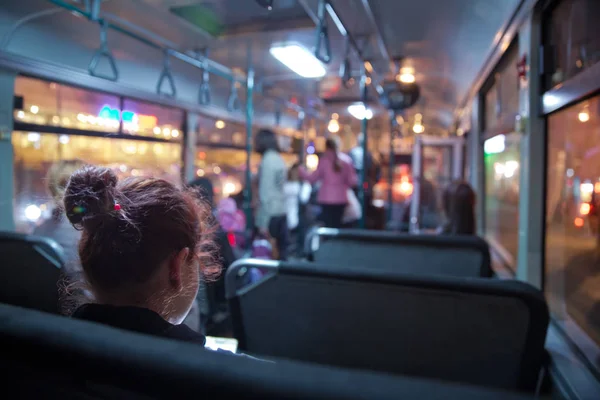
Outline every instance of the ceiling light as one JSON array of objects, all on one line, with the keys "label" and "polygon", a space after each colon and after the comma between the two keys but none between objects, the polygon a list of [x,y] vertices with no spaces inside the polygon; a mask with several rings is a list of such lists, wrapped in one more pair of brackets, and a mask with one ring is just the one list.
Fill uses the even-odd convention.
[{"label": "ceiling light", "polygon": [[365,105],[361,103],[357,103],[349,106],[348,107],[348,112],[354,117],[360,120],[366,119],[369,120],[373,117],[373,112],[369,109],[364,106]]},{"label": "ceiling light", "polygon": [[328,128],[329,132],[333,133],[337,133],[340,129],[340,126],[337,120],[335,119],[333,119],[329,121]]},{"label": "ceiling light", "polygon": [[589,121],[590,117],[589,113],[587,110],[583,110],[585,111],[581,111],[578,115],[578,118],[580,122],[584,123],[588,121]]},{"label": "ceiling light", "polygon": [[326,69],[313,53],[298,44],[289,44],[287,45],[275,45],[270,48],[270,52],[277,60],[299,75],[305,78],[318,78],[323,77],[326,73]]},{"label": "ceiling light", "polygon": [[424,132],[424,126],[420,123],[415,123],[413,127],[413,132],[419,134]]},{"label": "ceiling light", "polygon": [[36,105],[32,105],[30,108],[31,113],[36,114],[39,112],[39,107]]},{"label": "ceiling light", "polygon": [[404,83],[414,83],[415,81],[414,69],[409,67],[405,67],[400,70],[400,71],[398,75],[396,76],[396,80],[401,82]]}]

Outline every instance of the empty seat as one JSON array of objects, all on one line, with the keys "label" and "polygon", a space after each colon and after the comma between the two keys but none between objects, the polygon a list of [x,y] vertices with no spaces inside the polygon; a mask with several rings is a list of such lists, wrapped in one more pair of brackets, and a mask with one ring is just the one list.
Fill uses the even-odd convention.
[{"label": "empty seat", "polygon": [[2,260],[0,268],[0,302],[55,313],[59,313],[59,297],[58,284],[64,264],[63,249],[52,239],[7,232],[0,232],[0,256]]},{"label": "empty seat", "polygon": [[[526,283],[476,278],[470,279],[435,276],[430,277],[402,276],[366,269],[341,269],[312,263],[298,264],[245,260],[240,260],[228,270],[226,283],[235,334],[241,349],[254,354],[281,357],[352,368],[369,369],[477,384],[507,389],[534,391],[544,356],[544,343],[548,322],[548,310],[541,292]],[[238,268],[253,266],[274,270],[265,280],[240,290],[231,287],[229,283]]]},{"label": "empty seat", "polygon": [[341,266],[365,266],[369,268],[381,269],[390,272],[408,273],[420,275],[438,274],[461,277],[492,277],[492,273],[489,247],[486,241],[481,238],[473,236],[427,235],[413,235],[390,232],[378,232],[363,230],[341,230],[326,228],[321,228],[312,232],[307,239],[307,253],[310,259],[317,262]]},{"label": "empty seat", "polygon": [[5,382],[11,383],[4,390],[17,398],[56,398],[65,399],[134,398],[271,399],[465,399],[490,400],[521,399],[521,395],[407,377],[395,377],[308,365],[286,361],[271,363],[208,351],[197,345],[137,334],[91,323],[0,304],[0,372]]}]

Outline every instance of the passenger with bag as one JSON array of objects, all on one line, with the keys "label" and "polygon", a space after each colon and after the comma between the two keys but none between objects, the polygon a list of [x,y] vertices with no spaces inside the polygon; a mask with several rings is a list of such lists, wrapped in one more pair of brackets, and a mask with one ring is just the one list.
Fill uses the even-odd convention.
[{"label": "passenger with bag", "polygon": [[357,175],[351,163],[343,159],[338,153],[338,146],[335,139],[331,138],[326,140],[326,150],[320,158],[317,170],[312,173],[308,173],[304,168],[300,168],[300,177],[314,184],[319,182],[322,184],[317,197],[317,201],[322,208],[321,215],[321,219],[326,227],[337,228],[341,228],[345,210],[348,204],[348,190],[354,188],[357,183]]}]

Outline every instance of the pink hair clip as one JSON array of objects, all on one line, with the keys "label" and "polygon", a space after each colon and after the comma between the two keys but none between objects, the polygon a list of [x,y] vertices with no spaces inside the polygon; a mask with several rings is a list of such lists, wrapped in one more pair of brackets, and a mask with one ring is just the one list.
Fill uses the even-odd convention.
[{"label": "pink hair clip", "polygon": [[119,203],[115,203],[114,206],[114,210],[117,211],[121,210],[121,205]]}]

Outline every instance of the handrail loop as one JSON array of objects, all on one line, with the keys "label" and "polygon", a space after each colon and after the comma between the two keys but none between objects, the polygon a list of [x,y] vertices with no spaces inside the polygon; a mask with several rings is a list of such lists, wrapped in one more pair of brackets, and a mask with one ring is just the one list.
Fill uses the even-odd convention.
[{"label": "handrail loop", "polygon": [[[170,60],[168,51],[164,51],[164,55],[163,68],[160,75],[157,85],[156,90],[159,95],[164,95],[168,97],[174,98],[177,92],[174,79],[171,70]],[[163,92],[162,88],[165,78],[169,84],[170,92]]]},{"label": "handrail loop", "polygon": [[340,76],[342,80],[344,87],[349,88],[355,83],[355,81],[352,76],[352,68],[350,60],[350,55],[351,45],[347,35],[345,43],[345,56],[343,61],[340,67]]},{"label": "handrail loop", "polygon": [[241,107],[241,103],[239,98],[238,89],[240,85],[238,82],[233,81],[231,85],[230,94],[229,98],[228,99],[227,108],[229,112],[239,111]]},{"label": "handrail loop", "polygon": [[[327,0],[320,0],[319,4],[318,13],[318,17],[319,21],[317,29],[317,38],[315,50],[315,57],[319,60],[326,64],[330,63],[332,58],[331,55],[331,47],[328,33],[327,12],[326,13]],[[322,54],[322,50],[324,50],[326,54]]]},{"label": "handrail loop", "polygon": [[[105,79],[113,81],[117,81],[119,77],[119,71],[118,71],[114,57],[108,47],[107,40],[107,22],[103,21],[101,25],[100,32],[100,45],[94,54],[88,66],[88,70],[91,75],[96,77]],[[95,72],[102,57],[105,57],[108,61],[112,72],[112,76]]]},{"label": "handrail loop", "polygon": [[199,104],[204,105],[209,105],[211,102],[210,77],[207,60],[208,54],[208,49],[204,49],[202,54],[204,58],[203,66],[201,70],[202,71],[200,88],[199,93]]}]

